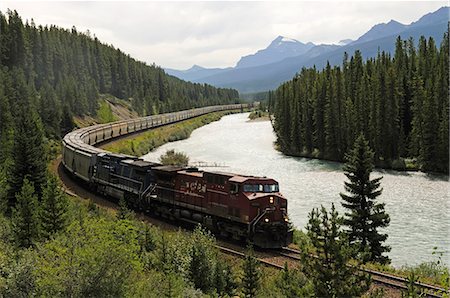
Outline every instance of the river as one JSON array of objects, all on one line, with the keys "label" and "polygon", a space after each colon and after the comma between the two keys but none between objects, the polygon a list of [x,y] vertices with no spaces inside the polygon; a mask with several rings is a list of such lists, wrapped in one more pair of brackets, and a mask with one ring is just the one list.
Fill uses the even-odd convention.
[{"label": "river", "polygon": [[[215,168],[205,168],[205,170],[217,170],[242,174],[271,177],[279,182],[281,191],[288,200],[289,217],[296,227],[304,229],[310,210],[323,204],[328,210],[333,202],[339,211],[343,211],[339,194],[344,191],[344,182],[346,178],[342,171],[342,164],[338,163],[304,158],[288,157],[275,150],[273,145],[276,138],[269,121],[248,122],[248,113],[225,116],[221,120],[202,127],[194,131],[189,139],[166,144],[142,157],[146,160],[158,161],[158,157],[170,149],[185,152],[190,158],[190,162],[199,162],[216,163],[225,167]],[[392,249],[388,254],[394,266],[413,265],[423,262],[437,260],[437,255],[433,255],[433,248],[437,246],[437,251],[443,252],[443,261],[450,266],[450,220],[449,185],[448,176],[430,175],[419,172],[400,172],[376,169],[371,178],[382,176],[381,184],[384,190],[378,200],[386,204],[385,208],[392,221],[386,231],[389,235],[387,243]]]}]

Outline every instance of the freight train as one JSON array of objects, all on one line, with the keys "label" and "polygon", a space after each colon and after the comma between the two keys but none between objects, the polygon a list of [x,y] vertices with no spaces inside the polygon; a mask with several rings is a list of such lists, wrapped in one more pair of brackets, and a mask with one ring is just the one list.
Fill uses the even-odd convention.
[{"label": "freight train", "polygon": [[214,106],[140,118],[96,125],[76,130],[67,134],[63,140],[63,154],[62,163],[67,170],[97,192],[117,200],[124,198],[128,207],[167,218],[196,224],[200,223],[212,231],[237,240],[249,240],[256,246],[263,248],[278,248],[288,245],[293,239],[287,212],[287,201],[279,191],[279,185],[275,180],[264,177],[247,176],[223,172],[201,171],[196,168],[169,166],[148,162],[133,156],[111,153],[93,146],[110,139],[217,111],[242,109],[248,105],[236,104],[237,105]]}]

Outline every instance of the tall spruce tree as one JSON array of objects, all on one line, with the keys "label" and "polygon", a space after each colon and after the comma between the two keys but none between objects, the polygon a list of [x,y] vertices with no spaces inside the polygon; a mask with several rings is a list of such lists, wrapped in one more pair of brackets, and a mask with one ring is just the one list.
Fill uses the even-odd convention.
[{"label": "tall spruce tree", "polygon": [[214,248],[214,240],[210,233],[200,227],[197,227],[192,235],[193,241],[192,249],[190,254],[191,258],[189,266],[189,277],[195,287],[206,293],[210,291],[213,285],[214,271],[214,261],[216,252]]},{"label": "tall spruce tree", "polygon": [[312,281],[314,290],[317,297],[356,297],[368,290],[370,283],[370,278],[362,274],[357,274],[357,268],[354,266],[348,266],[351,259],[356,256],[354,249],[349,244],[346,233],[341,230],[342,217],[340,217],[333,204],[330,213],[322,206],[320,211],[314,208],[309,215],[309,221],[306,228],[309,237],[315,250],[316,258],[312,258],[308,252],[303,255],[303,273]]},{"label": "tall spruce tree", "polygon": [[13,121],[11,113],[10,104],[4,90],[6,88],[3,86],[8,84],[9,78],[0,68],[0,167],[5,166],[6,162],[10,156],[12,144],[13,134]]},{"label": "tall spruce tree", "polygon": [[13,77],[16,91],[14,101],[18,104],[14,114],[15,120],[13,144],[12,166],[10,167],[9,180],[10,189],[9,194],[9,207],[15,206],[15,194],[21,190],[24,179],[27,175],[29,181],[33,182],[36,191],[39,197],[42,192],[42,188],[45,182],[46,178],[47,165],[46,152],[44,144],[44,134],[41,122],[32,103],[32,96],[26,82],[22,71],[15,71]]},{"label": "tall spruce tree", "polygon": [[16,194],[16,204],[12,212],[12,228],[16,244],[20,247],[24,247],[27,248],[33,245],[38,238],[39,232],[39,225],[38,210],[37,197],[32,181],[31,183],[26,177],[23,181],[23,185],[20,192]]},{"label": "tall spruce tree", "polygon": [[342,206],[347,209],[345,216],[344,225],[348,227],[348,234],[350,243],[358,245],[361,253],[368,252],[364,256],[363,261],[374,261],[382,263],[388,263],[390,259],[382,254],[391,250],[389,247],[382,244],[387,238],[387,234],[383,234],[378,231],[381,228],[387,227],[390,221],[389,215],[384,211],[384,203],[378,203],[376,200],[381,193],[380,185],[381,177],[370,180],[370,175],[373,169],[373,153],[363,135],[361,134],[356,140],[353,148],[346,156],[347,161],[344,167],[345,176],[350,180],[345,182],[345,189],[349,194],[340,193],[340,195],[343,200]]},{"label": "tall spruce tree", "polygon": [[66,196],[62,190],[57,178],[53,175],[50,175],[44,188],[42,198],[40,213],[41,227],[42,233],[44,237],[48,238],[55,233],[65,228],[67,219],[67,206],[68,202]]},{"label": "tall spruce tree", "polygon": [[7,204],[8,200],[7,199],[8,187],[6,173],[5,169],[3,168],[1,164],[0,165],[0,214],[2,213],[6,213],[7,209]]},{"label": "tall spruce tree", "polygon": [[132,211],[128,208],[126,200],[122,197],[119,200],[119,209],[116,215],[117,219],[120,220],[131,220],[133,217],[134,216]]},{"label": "tall spruce tree", "polygon": [[244,275],[242,281],[242,285],[244,297],[249,298],[256,297],[260,286],[261,272],[260,274],[259,262],[254,254],[253,248],[249,247],[244,261],[243,266]]}]

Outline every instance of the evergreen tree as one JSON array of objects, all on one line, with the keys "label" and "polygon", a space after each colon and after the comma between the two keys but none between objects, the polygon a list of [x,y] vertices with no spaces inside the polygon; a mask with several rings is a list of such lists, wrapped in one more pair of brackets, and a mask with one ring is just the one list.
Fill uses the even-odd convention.
[{"label": "evergreen tree", "polygon": [[20,192],[16,196],[16,205],[12,213],[12,227],[16,243],[20,247],[28,248],[34,244],[38,237],[39,228],[37,196],[32,182],[25,178]]},{"label": "evergreen tree", "polygon": [[197,227],[192,236],[193,244],[191,252],[191,260],[189,266],[189,278],[193,283],[195,288],[199,289],[204,292],[209,292],[212,287],[213,283],[214,273],[214,265],[213,261],[215,258],[214,244],[212,236],[205,230],[204,231],[201,227]]},{"label": "evergreen tree", "polygon": [[384,246],[383,243],[387,238],[387,234],[381,234],[377,229],[387,227],[390,221],[389,215],[385,213],[384,204],[376,201],[377,197],[381,194],[380,183],[381,177],[370,180],[370,175],[373,168],[373,153],[370,149],[367,142],[362,134],[356,140],[353,148],[348,154],[346,158],[347,162],[344,167],[344,172],[349,181],[345,183],[345,189],[349,194],[340,194],[344,202],[341,204],[348,210],[345,214],[345,219],[344,223],[348,228],[348,233],[350,244],[357,244],[361,253],[363,253],[367,250],[370,253],[364,257],[364,261],[374,261],[384,263],[390,262],[388,258],[382,254],[390,250],[389,246]]},{"label": "evergreen tree", "polygon": [[119,200],[119,209],[116,216],[118,220],[129,220],[133,218],[133,214],[131,210],[128,208],[126,200],[122,197]]},{"label": "evergreen tree", "polygon": [[311,257],[307,252],[303,257],[303,273],[312,281],[315,294],[318,297],[354,297],[359,296],[369,289],[370,279],[367,275],[358,274],[356,266],[349,266],[349,261],[356,255],[354,250],[350,246],[345,233],[341,229],[342,218],[338,214],[333,204],[330,214],[322,205],[321,210],[313,209],[309,215],[309,221],[306,228],[309,237],[315,250],[316,258]]},{"label": "evergreen tree", "polygon": [[276,286],[280,289],[283,296],[288,298],[303,297],[312,297],[314,293],[312,291],[311,285],[303,273],[297,269],[289,269],[287,263],[285,263],[284,267],[276,280]]},{"label": "evergreen tree", "polygon": [[234,278],[232,270],[230,265],[218,258],[216,264],[214,272],[214,284],[216,292],[222,297],[225,296],[233,296],[237,285]]},{"label": "evergreen tree", "polygon": [[32,99],[30,90],[26,85],[24,76],[22,72],[15,72],[13,76],[16,91],[14,100],[17,104],[17,108],[14,115],[15,119],[12,162],[9,174],[9,183],[10,187],[9,196],[9,207],[15,206],[15,194],[21,190],[24,179],[27,175],[29,181],[34,183],[33,184],[39,197],[42,193],[42,189],[46,179],[47,163],[47,158],[44,143],[44,135],[42,125],[38,116],[32,104]]},{"label": "evergreen tree", "polygon": [[50,175],[44,188],[42,198],[40,213],[41,226],[41,230],[44,237],[48,238],[55,233],[64,229],[66,225],[67,218],[66,214],[67,212],[67,206],[68,202],[65,194],[62,190],[57,178],[52,175]]},{"label": "evergreen tree", "polygon": [[260,286],[261,279],[261,275],[259,266],[260,266],[259,262],[254,254],[253,248],[249,246],[244,262],[243,267],[244,275],[242,280],[242,284],[244,297],[250,298],[252,297],[256,297]]},{"label": "evergreen tree", "polygon": [[46,131],[47,135],[54,138],[60,136],[61,109],[57,100],[56,95],[53,89],[48,82],[45,82],[40,92],[39,101],[39,113]]},{"label": "evergreen tree", "polygon": [[9,84],[9,77],[0,69],[0,167],[7,167],[6,162],[10,157],[11,153],[12,142],[13,136],[13,123],[12,116],[10,110],[10,106],[8,98],[6,97],[4,89],[6,88],[3,86]]},{"label": "evergreen tree", "polygon": [[75,126],[74,122],[73,121],[73,116],[70,111],[69,107],[66,104],[63,109],[62,115],[61,118],[60,126],[62,134],[65,134],[71,131]]},{"label": "evergreen tree", "polygon": [[6,172],[2,166],[0,164],[0,214],[5,213],[6,213],[7,209],[7,205],[8,201],[7,199],[8,187],[7,181]]}]

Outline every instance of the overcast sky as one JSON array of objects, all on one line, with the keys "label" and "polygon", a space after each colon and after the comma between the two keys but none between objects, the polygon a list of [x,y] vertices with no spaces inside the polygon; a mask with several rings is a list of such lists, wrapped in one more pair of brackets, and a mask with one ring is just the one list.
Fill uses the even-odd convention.
[{"label": "overcast sky", "polygon": [[325,43],[337,43],[344,38],[356,39],[370,29],[373,25],[394,19],[407,25],[425,14],[436,10],[442,6],[447,5],[448,1],[425,1],[421,2],[391,1],[366,1],[344,2],[337,1],[255,2],[132,2],[125,1],[107,2],[11,2],[1,0],[0,9],[4,14],[8,8],[17,10],[24,20],[33,18],[37,25],[53,24],[66,28],[74,26],[80,31],[88,30],[105,43],[112,44],[133,57],[148,63],[155,63],[164,67],[186,69],[195,64],[207,67],[221,67],[234,66],[241,56],[250,54],[265,47],[279,35],[290,37],[304,42]]}]

